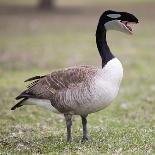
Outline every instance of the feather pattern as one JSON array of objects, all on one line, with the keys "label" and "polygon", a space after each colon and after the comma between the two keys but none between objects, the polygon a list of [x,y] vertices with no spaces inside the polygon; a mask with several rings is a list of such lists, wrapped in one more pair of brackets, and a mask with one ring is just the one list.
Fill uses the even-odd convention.
[{"label": "feather pattern", "polygon": [[114,59],[108,62],[106,66],[102,69],[97,68],[92,66],[84,66],[67,68],[62,70],[55,71],[50,74],[43,76],[35,78],[35,77],[30,78],[32,82],[28,85],[28,89],[21,93],[16,99],[27,98],[39,99],[43,100],[49,100],[52,106],[60,112],[62,113],[77,114],[88,114],[102,109],[112,102],[117,94],[119,87],[119,85],[123,75],[122,70],[122,65],[118,59],[114,58]]},{"label": "feather pattern", "polygon": [[72,100],[76,100],[78,102],[77,98],[86,97],[85,90],[89,93],[90,89],[89,85],[91,84],[92,79],[95,75],[97,73],[98,69],[92,66],[81,66],[79,67],[73,67],[62,70],[55,71],[45,76],[37,76],[37,78],[33,77],[28,80],[29,81],[33,81],[28,85],[28,89],[21,93],[16,99],[25,98],[25,97],[32,98],[43,99],[47,99],[51,101],[51,105],[57,109],[61,112],[67,112],[72,110]]},{"label": "feather pattern", "polygon": [[101,15],[97,26],[96,33],[96,42],[98,50],[102,60],[102,69],[89,66],[72,67],[52,72],[53,73],[43,76],[37,76],[29,78],[25,82],[31,81],[26,90],[16,97],[17,100],[19,100],[17,104],[12,107],[11,110],[15,110],[15,109],[24,105],[31,105],[35,104],[46,108],[54,112],[63,113],[65,117],[67,130],[67,141],[70,142],[72,141],[71,131],[72,121],[72,115],[81,115],[83,128],[83,134],[82,141],[89,140],[88,132],[87,127],[87,118],[88,114],[96,112],[103,109],[109,105],[114,99],[117,96],[123,75],[123,68],[121,63],[118,59],[114,57],[107,43],[106,38],[106,33],[108,29],[118,30],[124,32],[132,33],[131,27],[127,24],[131,22],[138,23],[138,19],[133,15],[129,13],[125,12],[119,12],[108,10]]}]

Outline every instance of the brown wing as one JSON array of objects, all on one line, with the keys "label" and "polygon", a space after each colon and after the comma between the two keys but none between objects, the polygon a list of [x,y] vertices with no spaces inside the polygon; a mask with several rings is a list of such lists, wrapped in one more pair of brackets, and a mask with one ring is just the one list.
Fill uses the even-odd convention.
[{"label": "brown wing", "polygon": [[78,88],[77,87],[82,83],[84,83],[89,80],[90,80],[97,71],[98,70],[94,67],[88,66],[82,66],[78,67],[75,67],[69,68],[62,70],[55,71],[48,75],[39,77],[39,76],[34,77],[27,80],[27,81],[32,80],[36,80],[29,85],[27,90],[20,94],[16,99],[25,98],[25,97],[45,99],[52,99],[53,97],[54,96],[61,91],[63,91],[66,89],[70,89],[74,87]]}]

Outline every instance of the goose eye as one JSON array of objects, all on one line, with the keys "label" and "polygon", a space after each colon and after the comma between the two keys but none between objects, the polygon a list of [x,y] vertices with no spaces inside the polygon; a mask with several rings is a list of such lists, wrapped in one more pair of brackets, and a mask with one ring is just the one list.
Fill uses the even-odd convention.
[{"label": "goose eye", "polygon": [[119,14],[108,14],[107,16],[111,18],[115,18],[114,19],[121,17],[121,15]]}]

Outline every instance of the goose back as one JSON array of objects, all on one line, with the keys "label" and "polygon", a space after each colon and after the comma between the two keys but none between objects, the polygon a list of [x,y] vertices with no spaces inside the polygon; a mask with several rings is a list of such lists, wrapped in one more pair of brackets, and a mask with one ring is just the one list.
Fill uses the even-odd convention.
[{"label": "goose back", "polygon": [[[61,70],[55,71],[50,74],[41,77],[37,76],[35,81],[35,77],[30,78],[30,79],[34,80],[28,85],[28,89],[21,93],[17,98],[18,99],[28,97],[26,98],[43,99],[50,100],[52,106],[56,108],[59,112],[66,113],[69,111],[73,111],[76,107],[74,106],[78,106],[82,103],[89,98],[91,89],[90,87],[92,86],[94,81],[93,80],[94,76],[96,75],[98,70],[96,67],[90,66],[82,66],[78,67],[74,67],[68,68]],[[29,81],[29,79],[28,80],[25,81]],[[74,102],[75,100],[76,104]]]}]

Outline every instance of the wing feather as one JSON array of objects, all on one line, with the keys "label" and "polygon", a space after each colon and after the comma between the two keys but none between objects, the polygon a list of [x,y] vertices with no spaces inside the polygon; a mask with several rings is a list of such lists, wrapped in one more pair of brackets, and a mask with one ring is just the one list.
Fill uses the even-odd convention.
[{"label": "wing feather", "polygon": [[69,68],[62,70],[55,71],[50,74],[43,76],[39,76],[33,77],[25,81],[29,81],[34,80],[33,82],[28,85],[28,89],[26,90],[17,97],[17,99],[23,98],[26,97],[34,98],[47,99],[51,99],[57,94],[67,89],[70,89],[76,87],[78,90],[78,86],[82,84],[80,83],[84,83],[92,78],[97,71],[97,68],[90,66],[82,66],[78,67],[75,67]]}]

